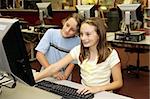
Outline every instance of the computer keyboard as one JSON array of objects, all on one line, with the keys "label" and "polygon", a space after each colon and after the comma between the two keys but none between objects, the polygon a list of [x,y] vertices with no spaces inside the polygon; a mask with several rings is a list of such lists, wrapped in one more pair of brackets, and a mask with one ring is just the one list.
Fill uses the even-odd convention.
[{"label": "computer keyboard", "polygon": [[94,94],[91,93],[87,94],[80,94],[76,92],[77,90],[77,89],[63,85],[54,83],[49,81],[43,80],[41,81],[36,83],[35,86],[36,87],[38,87],[39,88],[47,91],[50,92],[57,94],[63,97],[62,99],[93,99],[94,98]]}]

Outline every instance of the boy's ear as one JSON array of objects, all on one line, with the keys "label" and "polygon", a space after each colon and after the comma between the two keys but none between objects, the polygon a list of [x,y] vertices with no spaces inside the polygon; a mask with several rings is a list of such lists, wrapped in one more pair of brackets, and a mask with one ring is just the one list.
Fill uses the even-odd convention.
[{"label": "boy's ear", "polygon": [[66,21],[66,19],[64,19],[61,21],[62,25],[64,25]]}]

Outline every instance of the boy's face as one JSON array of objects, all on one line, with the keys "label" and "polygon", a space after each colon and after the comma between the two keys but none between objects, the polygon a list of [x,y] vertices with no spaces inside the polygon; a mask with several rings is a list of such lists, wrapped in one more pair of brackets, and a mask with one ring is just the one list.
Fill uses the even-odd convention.
[{"label": "boy's face", "polygon": [[69,18],[64,24],[61,32],[63,37],[69,38],[75,36],[75,35],[77,32],[77,21],[73,18]]}]

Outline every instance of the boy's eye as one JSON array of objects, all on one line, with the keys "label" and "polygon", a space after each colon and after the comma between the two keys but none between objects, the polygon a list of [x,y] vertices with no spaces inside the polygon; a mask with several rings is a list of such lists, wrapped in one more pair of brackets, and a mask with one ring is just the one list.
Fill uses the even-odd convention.
[{"label": "boy's eye", "polygon": [[78,29],[73,28],[67,23],[66,22],[66,27],[70,28],[71,31],[76,32],[77,30]]},{"label": "boy's eye", "polygon": [[67,24],[65,25],[68,27],[71,25]]},{"label": "boy's eye", "polygon": [[76,30],[72,28],[71,27],[71,31],[76,32]]}]

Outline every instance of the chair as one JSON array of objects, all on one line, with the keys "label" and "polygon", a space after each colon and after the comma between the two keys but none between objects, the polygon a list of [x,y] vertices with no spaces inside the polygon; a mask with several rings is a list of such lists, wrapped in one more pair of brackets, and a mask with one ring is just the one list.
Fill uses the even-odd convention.
[{"label": "chair", "polygon": [[128,74],[130,74],[136,77],[137,78],[139,78],[140,71],[149,72],[149,67],[147,66],[140,66],[140,54],[145,53],[149,51],[149,49],[136,48],[132,49],[134,48],[127,48],[126,47],[125,52],[133,53],[137,53],[137,55],[136,66],[132,65],[128,65],[126,69]]},{"label": "chair", "polygon": [[72,77],[71,81],[78,83],[81,83],[80,68],[76,63],[72,72]]}]

